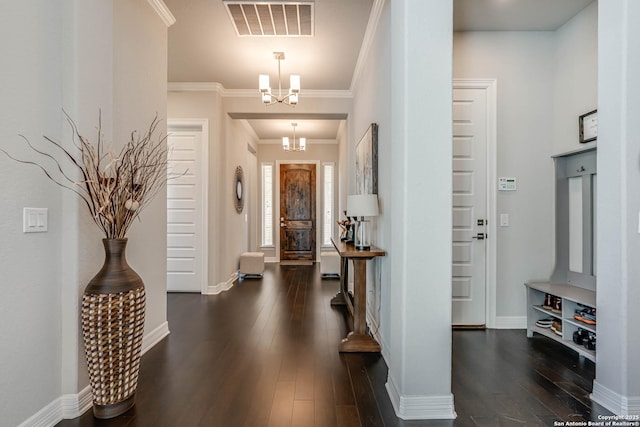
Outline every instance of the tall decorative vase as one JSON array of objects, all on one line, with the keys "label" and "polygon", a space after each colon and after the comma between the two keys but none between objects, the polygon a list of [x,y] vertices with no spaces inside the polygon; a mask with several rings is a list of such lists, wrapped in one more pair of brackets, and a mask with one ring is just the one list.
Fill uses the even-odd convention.
[{"label": "tall decorative vase", "polygon": [[82,299],[82,329],[93,400],[93,413],[96,418],[106,419],[115,417],[125,412],[134,405],[138,377],[145,316],[145,291],[143,281],[136,272],[131,269],[127,263],[125,254],[127,239],[102,239],[105,250],[105,261],[102,268],[86,287]]}]

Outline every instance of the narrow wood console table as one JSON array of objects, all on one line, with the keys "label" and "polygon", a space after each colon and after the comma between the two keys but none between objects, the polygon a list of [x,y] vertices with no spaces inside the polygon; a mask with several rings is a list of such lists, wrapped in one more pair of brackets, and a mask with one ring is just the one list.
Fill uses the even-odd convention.
[{"label": "narrow wood console table", "polygon": [[[373,258],[386,255],[384,251],[373,246],[368,250],[358,250],[352,244],[332,239],[333,244],[341,258],[341,270],[340,289],[338,293],[331,301],[331,305],[346,305],[353,318],[354,328],[341,342],[339,346],[339,352],[380,352],[380,345],[366,332],[366,261]],[[353,298],[348,291],[348,260],[353,260],[354,268],[354,293]]]}]

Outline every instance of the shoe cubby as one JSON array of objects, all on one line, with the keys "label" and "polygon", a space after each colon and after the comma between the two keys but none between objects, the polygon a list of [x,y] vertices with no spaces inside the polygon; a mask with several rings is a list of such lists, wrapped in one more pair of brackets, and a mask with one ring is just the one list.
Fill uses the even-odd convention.
[{"label": "shoe cubby", "polygon": [[573,325],[577,328],[581,328],[594,333],[596,332],[596,325],[592,325],[573,318],[576,310],[579,310],[585,307],[593,308],[594,306],[587,305],[583,304],[573,301],[568,301],[566,308],[563,305],[563,317],[567,324]]},{"label": "shoe cubby", "polygon": [[[543,282],[529,282],[525,284],[527,291],[527,336],[532,338],[534,334],[543,335],[560,343],[576,351],[579,355],[595,362],[595,351],[587,349],[584,345],[576,344],[573,340],[573,335],[579,328],[596,335],[596,325],[590,325],[573,318],[575,310],[583,306],[595,308],[596,293],[590,290],[563,284],[554,284]],[[562,312],[558,313],[543,307],[547,293],[562,299]],[[559,323],[562,329],[562,335],[559,335],[550,328],[546,328],[536,325],[537,320],[550,318]]]},{"label": "shoe cubby", "polygon": [[[591,325],[574,318],[575,310],[583,306],[595,309],[597,282],[595,261],[597,257],[595,239],[597,230],[595,194],[597,193],[597,151],[595,146],[589,146],[553,156],[555,168],[555,266],[550,278],[546,281],[532,281],[525,283],[527,291],[527,336],[532,338],[534,334],[544,335],[576,351],[581,357],[585,357],[595,362],[596,357],[595,346],[596,325]],[[560,312],[554,312],[543,307],[547,294],[560,298],[562,303]],[[551,317],[563,332],[559,335],[549,328],[543,327],[549,324],[536,325],[537,320]],[[588,347],[574,342],[573,335],[580,330],[586,331],[576,336],[577,341],[586,333]],[[590,317],[595,318],[595,313],[586,313]]]}]

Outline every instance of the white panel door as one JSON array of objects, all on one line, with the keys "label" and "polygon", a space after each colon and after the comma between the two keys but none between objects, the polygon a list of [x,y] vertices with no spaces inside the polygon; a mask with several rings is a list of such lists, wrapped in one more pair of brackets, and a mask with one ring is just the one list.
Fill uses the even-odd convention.
[{"label": "white panel door", "polygon": [[202,140],[202,132],[189,130],[170,130],[168,139],[169,153],[168,163],[170,178],[167,184],[167,290],[171,292],[201,292],[203,288],[202,282],[204,278],[202,273],[203,261],[202,251],[204,238],[202,229],[203,217],[203,206],[202,193],[200,147]]},{"label": "white panel door", "polygon": [[486,93],[485,89],[453,89],[453,152],[452,263],[452,325],[477,326],[486,324],[486,230],[487,209],[486,202],[487,156]]}]

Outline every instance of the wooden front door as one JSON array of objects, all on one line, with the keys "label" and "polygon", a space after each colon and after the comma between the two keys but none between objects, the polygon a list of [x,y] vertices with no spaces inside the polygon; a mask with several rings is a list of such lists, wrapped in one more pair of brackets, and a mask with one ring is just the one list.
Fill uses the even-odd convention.
[{"label": "wooden front door", "polygon": [[280,260],[306,260],[315,261],[316,255],[316,195],[315,191],[316,175],[316,164],[281,164],[280,170]]}]

